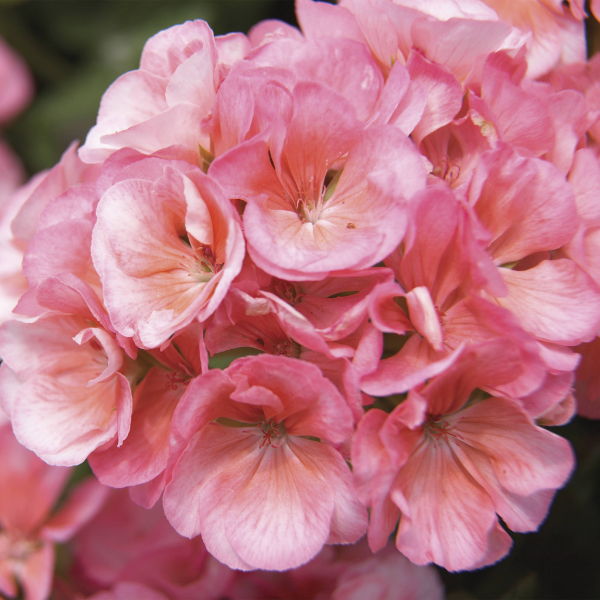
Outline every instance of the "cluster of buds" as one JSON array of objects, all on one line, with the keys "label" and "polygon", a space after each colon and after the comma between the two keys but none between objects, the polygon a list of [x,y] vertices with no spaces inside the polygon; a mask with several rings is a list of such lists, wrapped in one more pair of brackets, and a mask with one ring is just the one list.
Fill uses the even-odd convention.
[{"label": "cluster of buds", "polygon": [[599,61],[586,62],[583,3],[528,0],[518,4],[488,0],[342,0],[337,4],[296,0],[300,30],[279,21],[260,22],[247,34],[216,36],[204,21],[187,22],[159,33],[146,42],[139,69],[122,75],[104,94],[96,124],[81,147],[71,146],[58,164],[10,197],[13,218],[4,242],[24,251],[14,259],[28,282],[11,316],[0,328],[0,403],[19,442],[55,469],[88,462],[100,483],[129,492],[115,492],[99,517],[82,531],[75,544],[82,589],[95,598],[291,597],[367,598],[395,598],[436,598],[443,592],[430,562],[454,572],[493,564],[508,554],[512,541],[499,519],[514,532],[536,531],[575,467],[569,442],[544,428],[568,423],[574,413],[600,418],[600,341],[600,132]]}]

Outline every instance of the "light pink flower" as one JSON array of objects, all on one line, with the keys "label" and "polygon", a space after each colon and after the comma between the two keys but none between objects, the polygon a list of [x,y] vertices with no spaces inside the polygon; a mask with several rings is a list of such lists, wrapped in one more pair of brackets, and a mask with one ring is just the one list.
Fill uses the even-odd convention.
[{"label": "light pink flower", "polygon": [[283,357],[262,355],[237,360],[225,371],[209,371],[191,383],[174,416],[174,435],[189,441],[175,466],[164,496],[165,514],[180,534],[191,537],[201,534],[208,549],[217,559],[234,568],[245,570],[254,569],[286,570],[307,562],[327,543],[353,543],[365,532],[367,513],[356,497],[350,481],[351,474],[342,456],[333,446],[345,442],[352,432],[352,415],[344,400],[332,383],[325,379],[314,365]]},{"label": "light pink flower", "polygon": [[206,22],[197,20],[172,27],[157,34],[148,40],[141,57],[140,68],[123,75],[112,84],[103,96],[96,126],[91,129],[80,153],[83,160],[90,163],[101,162],[116,150],[129,147],[148,155],[174,145],[183,147],[191,164],[199,159],[198,144],[210,150],[210,121],[217,90],[231,63],[242,58],[250,48],[249,42],[240,33],[215,39],[212,31]]},{"label": "light pink flower", "polygon": [[34,86],[32,77],[27,66],[21,57],[7,45],[5,41],[0,38],[0,123],[5,123],[17,115],[30,101],[34,92]]},{"label": "light pink flower", "polygon": [[187,163],[152,158],[134,163],[103,195],[97,209],[98,220],[93,233],[92,256],[102,282],[105,304],[115,329],[124,336],[133,338],[139,346],[154,348],[164,343],[171,335],[196,319],[203,320],[213,313],[225,295],[230,283],[240,270],[244,255],[244,242],[237,213],[215,182]]},{"label": "light pink flower", "polygon": [[374,557],[364,539],[351,546],[326,546],[312,561],[298,568],[281,573],[258,571],[239,573],[229,593],[232,600],[262,600],[266,598],[279,598],[283,600],[365,600],[442,600],[444,590],[437,571],[431,567],[416,566],[396,551],[391,544]]},{"label": "light pink flower", "polygon": [[386,262],[394,268],[398,284],[380,284],[370,296],[370,315],[373,324],[379,331],[405,337],[399,339],[400,350],[390,357],[382,359],[371,372],[366,372],[361,379],[361,389],[377,396],[403,392],[448,368],[465,346],[497,338],[510,339],[520,351],[525,369],[522,375],[501,391],[514,398],[533,392],[541,383],[545,371],[533,337],[524,331],[510,312],[481,297],[482,289],[494,290],[501,296],[503,289],[502,281],[484,250],[484,240],[473,219],[447,188],[431,185],[415,199],[411,230],[400,250],[389,257]]},{"label": "light pink flower", "polygon": [[552,0],[520,0],[516,2],[505,2],[501,0],[481,0],[495,10],[503,21],[516,27],[525,34],[530,34],[526,43],[527,48],[526,59],[528,64],[527,73],[528,77],[535,79],[547,73],[557,65],[585,61],[586,55],[586,42],[582,8],[578,8],[576,2],[571,2],[571,11],[567,10],[563,3]]},{"label": "light pink flower", "polygon": [[579,223],[573,191],[560,172],[548,162],[519,156],[512,148],[500,145],[496,150],[485,154],[480,162],[470,188],[470,202],[482,223],[492,236],[488,249],[507,286],[508,296],[497,296],[497,302],[512,312],[519,320],[523,328],[541,341],[568,346],[592,339],[600,326],[600,292],[591,278],[573,261],[563,258],[549,260],[551,251],[556,250],[573,239]]},{"label": "light pink flower", "polygon": [[[523,43],[519,34],[509,25],[500,21],[496,12],[477,0],[459,0],[451,2],[441,0],[424,3],[410,0],[343,0],[337,10],[333,10],[323,3],[303,0],[298,5],[299,20],[306,36],[329,35],[365,41],[385,74],[390,70],[395,60],[405,61],[413,47],[418,48],[427,59],[448,68],[459,80],[464,80],[478,58],[503,47],[513,48]],[[326,33],[319,20],[324,20],[329,26]]]},{"label": "light pink flower", "polygon": [[9,321],[0,328],[0,354],[4,361],[0,370],[0,403],[11,419],[17,438],[50,465],[75,465],[84,461],[92,450],[118,436],[119,444],[126,438],[129,431],[132,407],[130,384],[124,375],[118,372],[123,363],[123,353],[112,334],[101,327],[90,325],[90,321],[78,315],[62,315],[54,313],[45,316],[32,323]]},{"label": "light pink flower", "polygon": [[168,347],[163,350],[152,350],[149,360],[158,365],[150,368],[135,390],[133,398],[134,407],[129,434],[121,445],[116,438],[111,445],[104,445],[89,456],[89,463],[98,479],[105,485],[118,488],[136,486],[150,482],[147,500],[141,504],[147,507],[154,504],[162,492],[169,455],[169,439],[171,420],[177,405],[185,391],[190,380],[203,372],[200,348],[203,332],[202,326],[197,323],[193,323],[173,336]]}]

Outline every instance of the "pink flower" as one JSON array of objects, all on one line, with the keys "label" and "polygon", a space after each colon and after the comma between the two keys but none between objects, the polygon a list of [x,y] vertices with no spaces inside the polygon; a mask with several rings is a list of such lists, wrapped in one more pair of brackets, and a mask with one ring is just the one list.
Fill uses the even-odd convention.
[{"label": "pink flower", "polygon": [[[113,491],[101,512],[73,539],[74,565],[70,578],[92,590],[111,588],[117,592],[130,586],[133,591],[149,589],[171,600],[192,600],[196,598],[216,600],[225,596],[236,573],[210,556],[200,538],[189,540],[178,535],[169,524],[160,504],[149,510],[139,507],[131,501],[127,491]],[[146,599],[146,595],[137,596],[137,592],[132,591],[130,596],[117,594],[117,598],[128,600],[135,598]]]},{"label": "pink flower", "polygon": [[[477,59],[503,47],[513,47],[522,43],[519,35],[513,32],[511,26],[500,21],[496,12],[478,0],[437,1],[425,3],[408,0],[343,0],[337,9],[333,10],[323,3],[304,0],[298,3],[299,20],[306,36],[332,35],[366,42],[386,75],[396,60],[405,61],[413,47],[418,48],[427,59],[448,69],[459,79],[464,81]],[[320,19],[329,24],[324,32]]]},{"label": "pink flower", "polygon": [[550,0],[520,0],[516,2],[504,2],[500,0],[481,0],[494,9],[502,20],[516,27],[522,32],[530,35],[527,40],[527,52],[526,57],[528,65],[527,76],[534,79],[547,73],[558,64],[567,64],[586,60],[586,46],[582,7],[577,8],[578,2],[571,2],[571,10],[567,11],[563,3]]},{"label": "pink flower", "polygon": [[346,441],[352,432],[352,414],[334,385],[324,378],[317,367],[301,361],[269,355],[238,359],[225,371],[209,371],[191,383],[174,416],[174,439],[189,440],[176,465],[164,496],[165,513],[178,532],[189,537],[201,534],[208,549],[217,559],[233,568],[285,570],[307,562],[327,543],[353,543],[365,532],[367,513],[356,497],[351,484],[351,473],[340,453],[333,446]]},{"label": "pink flower", "polygon": [[124,74],[111,85],[103,97],[96,126],[91,129],[80,153],[83,160],[92,163],[102,162],[118,149],[130,147],[149,155],[159,150],[173,146],[182,146],[190,163],[196,163],[198,158],[198,144],[208,150],[210,146],[209,125],[217,89],[231,62],[242,58],[250,48],[248,41],[240,34],[215,39],[212,31],[206,22],[197,20],[172,27],[153,36],[144,46],[139,69]]},{"label": "pink flower", "polygon": [[[212,163],[209,173],[221,183],[230,197],[239,197],[248,201],[243,218],[249,254],[259,267],[272,275],[289,280],[321,280],[332,272],[347,269],[356,270],[372,266],[386,256],[401,241],[406,225],[406,205],[414,193],[425,185],[425,173],[422,161],[409,140],[392,126],[377,126],[366,129],[356,120],[352,106],[341,96],[319,84],[300,82],[293,90],[294,113],[287,125],[282,122],[273,124],[269,143],[258,138],[234,148]],[[348,157],[342,170],[336,169],[337,176],[325,187],[327,172],[347,153]]]},{"label": "pink flower", "polygon": [[52,510],[63,490],[71,473],[70,469],[47,465],[17,442],[8,424],[0,427],[0,592],[10,597],[18,597],[18,584],[23,588],[25,600],[44,600],[49,597],[53,574],[55,557],[53,542],[64,542],[70,539],[80,527],[93,517],[102,505],[107,491],[94,480],[89,480],[77,487],[58,511],[51,516]]},{"label": "pink flower", "polygon": [[511,541],[498,522],[496,512],[513,531],[534,531],[544,519],[555,490],[566,482],[574,465],[572,452],[567,441],[536,426],[517,401],[499,397],[470,397],[474,389],[497,385],[519,375],[519,358],[502,339],[468,349],[452,368],[414,391],[389,416],[377,409],[369,411],[360,423],[353,443],[352,458],[357,488],[362,499],[372,509],[369,533],[370,546],[374,551],[383,546],[401,512],[396,545],[415,564],[436,563],[451,571],[478,568],[496,562],[508,552]]},{"label": "pink flower", "polygon": [[187,163],[151,158],[134,163],[103,195],[97,209],[97,223],[93,232],[92,256],[102,282],[105,304],[114,328],[125,337],[132,337],[139,346],[153,348],[162,345],[171,335],[196,319],[203,320],[212,314],[224,297],[230,284],[241,268],[244,255],[244,242],[237,213],[215,182]]},{"label": "pink flower", "polygon": [[0,329],[0,354],[4,361],[0,370],[0,403],[10,417],[18,440],[50,464],[70,466],[82,463],[94,449],[117,436],[120,444],[127,436],[131,421],[132,401],[130,385],[125,376],[118,371],[123,363],[123,353],[112,334],[101,327],[90,327],[90,322],[81,316],[54,313],[41,318],[33,323],[7,322]]}]

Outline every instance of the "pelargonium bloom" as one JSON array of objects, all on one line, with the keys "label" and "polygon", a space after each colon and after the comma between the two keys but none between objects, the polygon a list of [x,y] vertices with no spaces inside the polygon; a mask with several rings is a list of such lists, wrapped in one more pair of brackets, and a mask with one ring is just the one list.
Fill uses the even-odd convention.
[{"label": "pelargonium bloom", "polygon": [[[231,197],[247,200],[243,218],[249,253],[256,264],[268,273],[287,280],[322,280],[332,272],[348,269],[356,270],[372,266],[387,256],[402,239],[407,223],[406,205],[415,192],[425,186],[426,174],[423,162],[410,140],[392,125],[383,125],[366,128],[356,118],[354,108],[346,99],[321,84],[300,82],[293,89],[293,113],[287,125],[282,119],[272,124],[269,142],[259,137],[237,146],[213,162],[209,171],[223,186]],[[344,165],[339,163],[347,155]]]},{"label": "pelargonium bloom", "polygon": [[500,397],[470,396],[474,390],[506,382],[520,375],[520,358],[505,340],[496,340],[467,349],[451,369],[416,389],[389,415],[378,409],[369,410],[359,425],[353,444],[352,459],[357,487],[362,499],[372,508],[369,535],[370,546],[375,551],[384,545],[401,512],[396,545],[415,564],[436,563],[452,571],[479,568],[496,562],[508,552],[512,541],[497,521],[496,512],[513,531],[523,532],[536,530],[545,517],[555,491],[566,482],[574,465],[573,454],[567,441],[537,426],[518,401]]},{"label": "pelargonium bloom", "polygon": [[240,271],[245,252],[239,217],[217,184],[195,167],[183,162],[151,158],[134,163],[115,176],[116,181],[103,195],[97,207],[97,222],[93,232],[92,257],[102,283],[105,304],[115,330],[127,337],[133,337],[138,346],[152,348],[160,346],[173,334],[196,319],[203,320],[213,313],[227,292],[230,283]]},{"label": "pelargonium bloom", "polygon": [[281,356],[261,355],[236,360],[226,371],[212,370],[193,380],[175,412],[173,423],[172,446],[188,440],[174,469],[163,499],[166,516],[180,534],[191,537],[201,534],[208,550],[219,560],[233,568],[244,570],[257,569],[284,570],[301,565],[316,555],[325,543],[354,543],[366,530],[366,511],[353,490],[350,470],[336,446],[346,441],[352,433],[352,414],[342,396],[314,365]]},{"label": "pelargonium bloom", "polygon": [[124,360],[124,355],[113,334],[100,327],[89,327],[90,323],[83,316],[52,313],[32,323],[9,321],[0,327],[0,354],[4,361],[0,369],[0,403],[11,419],[18,440],[49,464],[67,466],[79,464],[96,448],[116,436],[120,444],[128,435],[131,420],[132,400],[130,385],[126,377],[119,372]]}]

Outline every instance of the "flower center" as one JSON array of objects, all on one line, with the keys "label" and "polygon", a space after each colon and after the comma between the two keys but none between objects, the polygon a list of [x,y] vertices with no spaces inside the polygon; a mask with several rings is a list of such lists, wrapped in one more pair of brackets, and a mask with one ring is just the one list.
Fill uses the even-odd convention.
[{"label": "flower center", "polygon": [[440,416],[432,416],[434,415],[428,417],[427,421],[424,423],[423,427],[425,436],[434,441],[442,440],[447,441],[448,436],[453,437],[460,438],[460,435],[457,434],[454,426],[452,426]]},{"label": "flower center", "polygon": [[278,423],[271,419],[257,426],[262,434],[262,438],[258,448],[262,448],[268,446],[272,446],[275,448],[279,447],[280,443],[274,443],[285,434],[285,429],[282,423]]},{"label": "flower center", "polygon": [[197,282],[205,283],[211,280],[213,276],[217,274],[223,267],[223,263],[217,264],[216,259],[210,246],[201,245],[194,250],[195,261],[192,266],[190,274]]}]

